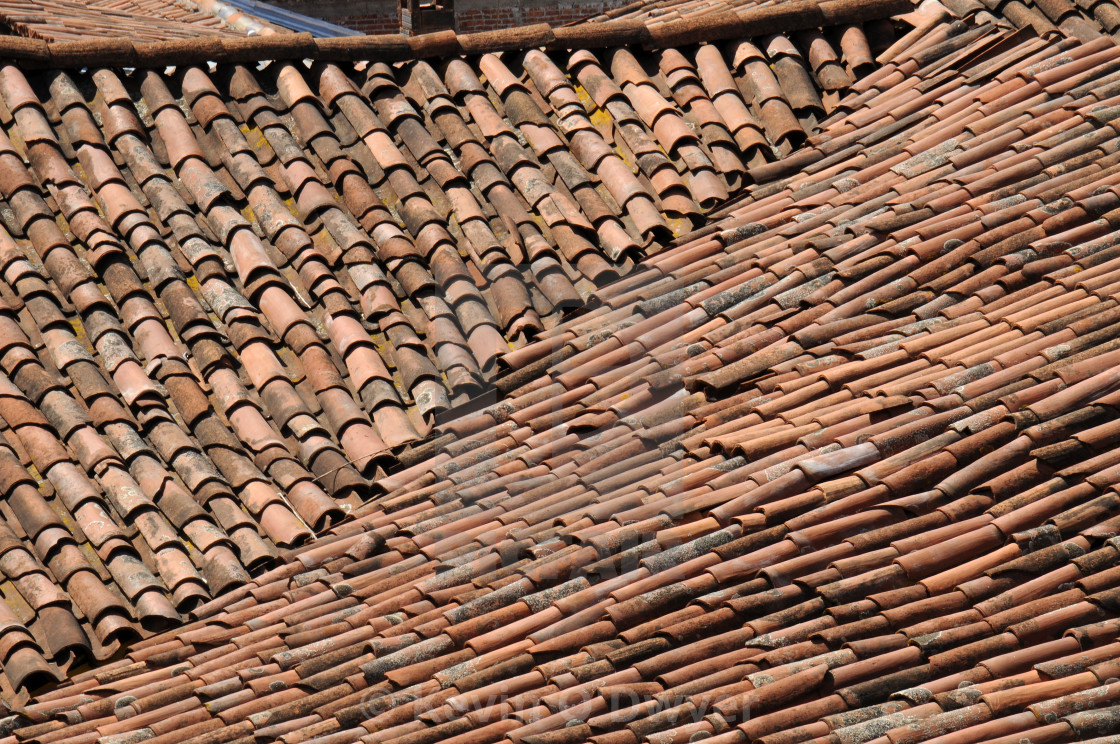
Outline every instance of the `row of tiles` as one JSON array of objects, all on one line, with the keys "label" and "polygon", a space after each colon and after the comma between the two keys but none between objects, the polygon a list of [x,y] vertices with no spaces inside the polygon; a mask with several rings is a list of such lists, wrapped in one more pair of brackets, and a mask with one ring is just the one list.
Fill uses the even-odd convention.
[{"label": "row of tiles", "polygon": [[[977,23],[994,23],[1017,29],[1024,29],[1039,36],[1063,37],[1070,36],[1086,42],[1105,35],[1114,35],[1120,32],[1120,6],[1110,0],[947,0],[943,3],[925,3],[927,10],[943,5],[944,20],[951,16],[971,19]],[[716,15],[781,5],[781,0],[640,0],[583,20],[590,24],[618,21],[639,22],[651,28],[682,21],[696,21]]]},{"label": "row of tiles", "polygon": [[[285,742],[664,743],[690,740],[861,743],[1083,740],[1120,732],[1112,702],[1118,655],[1120,384],[1119,130],[1120,52],[1109,43],[1025,39],[985,27],[943,23],[906,38],[898,58],[861,82],[796,159],[797,171],[723,210],[721,220],[595,294],[598,304],[503,358],[505,399],[460,415],[406,455],[406,468],[379,480],[386,491],[292,560],[194,611],[196,622],[138,643],[129,654],[34,699],[7,722],[8,741]],[[14,630],[5,674],[34,673],[35,648]]]}]

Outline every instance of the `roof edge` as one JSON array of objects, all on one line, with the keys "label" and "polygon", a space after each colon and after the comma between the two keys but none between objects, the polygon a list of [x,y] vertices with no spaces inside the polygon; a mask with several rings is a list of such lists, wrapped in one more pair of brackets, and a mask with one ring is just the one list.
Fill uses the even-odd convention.
[{"label": "roof edge", "polygon": [[787,32],[827,26],[854,24],[912,11],[911,0],[794,0],[777,5],[711,14],[649,26],[639,21],[622,20],[555,28],[542,24],[460,35],[450,31],[410,37],[401,34],[316,38],[309,33],[283,34],[238,38],[220,37],[140,43],[122,37],[55,42],[16,36],[0,37],[0,60],[17,62],[28,67],[48,68],[117,67],[152,67],[201,64],[205,62],[234,63],[307,58],[322,61],[353,61],[373,59],[390,62],[463,55],[474,55],[532,48],[567,49],[642,45],[648,48],[662,48]]}]

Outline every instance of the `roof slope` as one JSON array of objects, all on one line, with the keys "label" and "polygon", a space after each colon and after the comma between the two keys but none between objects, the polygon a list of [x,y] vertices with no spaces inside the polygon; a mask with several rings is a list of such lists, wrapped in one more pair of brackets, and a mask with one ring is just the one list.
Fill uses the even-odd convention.
[{"label": "roof slope", "polygon": [[275,34],[276,28],[221,2],[204,2],[207,11],[191,0],[4,0],[0,5],[0,20],[13,31],[23,36],[59,41],[77,41],[100,37],[113,38],[127,38],[139,41],[187,39],[211,35],[241,35],[246,32]]},{"label": "roof slope", "polygon": [[[1116,34],[1120,28],[1120,6],[1110,0],[949,0],[943,3],[929,4],[929,23],[940,23],[950,16],[969,17],[980,23],[1009,24],[1019,28],[1027,27],[1040,36],[1062,33],[1086,42],[1101,35]],[[638,0],[588,18],[577,23],[634,22],[655,29],[669,23],[687,22],[700,23],[706,18],[733,13],[744,14],[768,7],[781,7],[785,1],[761,2],[757,0]],[[844,42],[845,29],[838,29],[836,35]]]},{"label": "roof slope", "polygon": [[885,65],[860,81],[804,149],[760,174],[790,171],[721,211],[717,221],[594,293],[592,306],[503,357],[502,400],[462,411],[402,457],[407,467],[378,480],[386,491],[289,561],[193,611],[197,621],[139,642],[125,655],[36,698],[5,723],[11,741],[384,742],[665,744],[690,740],[847,743],[1114,740],[1120,724],[1111,702],[1120,650],[1119,427],[1120,246],[1120,50],[1108,40],[1041,39],[984,24],[940,23],[902,40]]},{"label": "roof slope", "polygon": [[[0,67],[0,489],[0,594],[0,685],[7,696],[67,674],[88,659],[104,661],[130,642],[182,623],[185,614],[281,562],[283,553],[360,510],[382,487],[383,470],[422,456],[434,417],[491,389],[501,356],[554,327],[601,286],[629,271],[644,254],[705,221],[707,211],[743,187],[746,169],[791,151],[826,113],[813,69],[802,61],[773,74],[756,43],[737,39],[720,48],[620,47],[598,29],[592,36],[610,49],[557,50],[361,66],[302,61],[320,47],[307,34],[239,41],[135,43],[128,40],[50,43],[16,39],[5,52],[25,61]],[[479,52],[501,35],[422,40],[420,50],[461,43]],[[101,64],[177,59],[178,67],[120,71]],[[368,49],[369,39],[321,45],[339,56]],[[247,54],[283,57],[268,67],[237,65]],[[223,65],[192,67],[187,60],[214,52]],[[34,61],[77,68],[31,71]],[[887,13],[897,1],[869,5]]]}]

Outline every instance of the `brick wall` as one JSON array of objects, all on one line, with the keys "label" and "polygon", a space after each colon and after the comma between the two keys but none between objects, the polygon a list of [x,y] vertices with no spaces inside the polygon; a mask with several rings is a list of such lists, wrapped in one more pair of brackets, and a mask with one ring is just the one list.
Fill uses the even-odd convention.
[{"label": "brick wall", "polygon": [[368,35],[394,33],[400,33],[400,20],[397,14],[369,14],[338,17],[330,21],[344,27],[353,29]]},{"label": "brick wall", "polygon": [[400,29],[400,22],[398,14],[398,0],[269,0],[270,4],[368,34],[398,33]]},{"label": "brick wall", "polygon": [[554,0],[544,3],[528,3],[510,6],[500,0],[475,0],[467,7],[459,8],[467,3],[460,0],[456,4],[456,31],[464,33],[493,30],[514,26],[541,23],[557,26],[598,14],[612,8],[627,4],[631,0],[603,0],[599,2],[577,3]]},{"label": "brick wall", "polygon": [[[558,26],[628,4],[633,0],[451,0],[455,6],[456,31],[463,33],[492,30],[527,24],[542,23]],[[369,34],[398,33],[402,30],[398,6],[400,0],[269,0],[272,4]],[[409,32],[406,24],[405,33]]]}]

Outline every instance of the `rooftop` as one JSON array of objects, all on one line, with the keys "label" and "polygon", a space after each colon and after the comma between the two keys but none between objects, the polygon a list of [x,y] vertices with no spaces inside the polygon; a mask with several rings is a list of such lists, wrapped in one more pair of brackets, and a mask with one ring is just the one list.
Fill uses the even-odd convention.
[{"label": "rooftop", "polygon": [[1119,651],[1120,349],[1120,50],[1095,22],[1100,9],[842,3],[788,3],[657,23],[628,20],[461,36],[216,40],[192,57],[176,42],[86,44],[12,44],[0,72],[1,274],[0,516],[0,646],[3,742],[170,742],[626,744],[826,742],[830,744],[1086,740],[1120,734],[1112,699]]},{"label": "rooftop", "polygon": [[0,5],[0,29],[20,36],[57,42],[87,42],[92,39],[125,40],[140,43],[175,40],[184,42],[214,36],[238,37],[285,34],[296,31],[331,37],[351,35],[355,32],[320,20],[251,0],[77,0],[1,0]]}]

